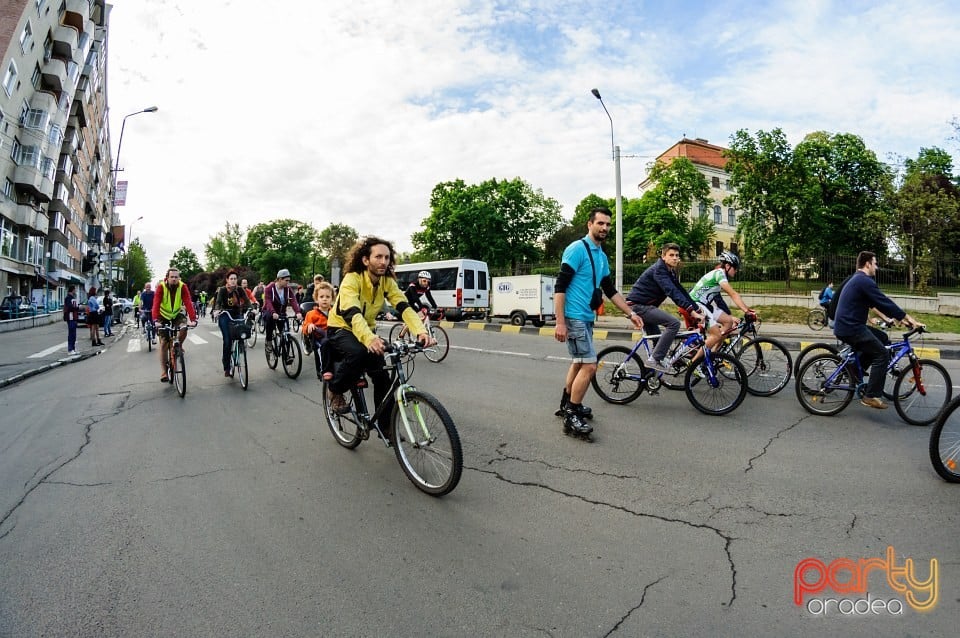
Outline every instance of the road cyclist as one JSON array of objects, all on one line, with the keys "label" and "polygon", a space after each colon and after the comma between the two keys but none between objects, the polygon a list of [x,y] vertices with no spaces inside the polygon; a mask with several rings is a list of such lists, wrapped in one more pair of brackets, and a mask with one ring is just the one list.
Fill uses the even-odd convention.
[{"label": "road cyclist", "polygon": [[730,284],[729,279],[735,277],[741,266],[741,261],[738,255],[728,250],[724,250],[719,257],[716,267],[701,277],[690,291],[690,297],[698,304],[700,312],[705,316],[710,334],[707,339],[707,347],[712,347],[719,341],[723,333],[733,333],[739,321],[731,315],[729,307],[723,299],[723,292],[746,314],[756,314],[747,305]]},{"label": "road cyclist", "polygon": [[265,350],[268,361],[273,355],[273,334],[280,320],[286,320],[288,307],[293,310],[297,318],[302,319],[302,315],[299,304],[294,295],[294,291],[290,285],[291,275],[288,269],[284,268],[278,271],[276,279],[265,287],[263,294],[263,301],[262,305],[265,319],[265,329],[266,335]]},{"label": "road cyclist", "polygon": [[152,318],[152,310],[155,293],[151,282],[147,282],[140,294],[141,302],[141,310],[140,323],[144,337],[147,341],[148,351],[152,350],[152,346],[156,344],[156,328]]},{"label": "road cyclist", "polygon": [[[180,271],[174,267],[167,270],[165,278],[157,287],[152,306],[152,321],[156,324],[161,321],[172,325],[176,330],[176,339],[182,352],[182,345],[187,333],[187,328],[185,324],[184,311],[188,315],[190,324],[194,328],[197,324],[197,317],[188,286],[180,280]],[[171,334],[161,335],[160,342],[160,362],[162,373],[160,382],[169,382],[168,372],[169,352],[172,342]]]},{"label": "road cyclist", "polygon": [[232,377],[234,372],[231,364],[232,340],[244,338],[246,329],[245,322],[245,315],[251,307],[251,303],[244,290],[238,284],[238,273],[232,269],[226,273],[225,284],[218,289],[218,293],[213,305],[213,311],[217,316],[217,320],[223,341],[222,348],[222,365],[225,377]]}]

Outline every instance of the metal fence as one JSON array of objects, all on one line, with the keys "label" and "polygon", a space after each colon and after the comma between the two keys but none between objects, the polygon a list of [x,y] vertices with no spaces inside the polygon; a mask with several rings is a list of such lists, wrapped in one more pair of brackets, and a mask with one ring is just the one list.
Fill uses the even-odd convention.
[{"label": "metal fence", "polygon": [[[856,255],[828,255],[791,260],[788,279],[788,267],[781,262],[744,262],[733,283],[736,290],[743,293],[792,294],[807,295],[810,291],[819,290],[832,281],[836,286],[856,270]],[[918,261],[911,271],[905,260],[879,257],[878,284],[887,292],[893,294],[935,295],[940,292],[960,292],[960,260]],[[686,261],[681,264],[680,280],[688,289],[705,273],[716,266],[716,261]],[[560,263],[521,264],[516,273],[501,269],[491,269],[492,276],[513,274],[540,274],[557,275]],[[652,262],[640,263],[624,263],[623,286],[628,289]]]}]

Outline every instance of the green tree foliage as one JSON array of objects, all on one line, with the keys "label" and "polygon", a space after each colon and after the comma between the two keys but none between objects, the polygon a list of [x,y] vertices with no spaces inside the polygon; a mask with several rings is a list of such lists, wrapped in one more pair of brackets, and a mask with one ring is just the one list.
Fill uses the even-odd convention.
[{"label": "green tree foliage", "polygon": [[132,297],[138,290],[142,290],[145,283],[151,280],[151,266],[142,245],[138,239],[133,239],[128,248],[124,262],[124,269],[126,280],[123,286],[118,291],[123,296]]},{"label": "green tree foliage", "polygon": [[704,202],[708,200],[710,191],[706,178],[688,158],[680,157],[668,162],[657,162],[651,169],[649,177],[654,184],[641,198],[624,205],[624,255],[626,260],[641,261],[646,257],[654,255],[659,247],[668,242],[678,243],[684,256],[695,257],[714,236],[713,222],[706,218],[691,220],[689,212],[695,202]]},{"label": "green tree foliage", "polygon": [[222,268],[234,268],[244,263],[243,254],[244,236],[238,223],[231,224],[228,220],[223,231],[212,236],[204,248],[206,260],[206,270],[213,271]]},{"label": "green tree foliage", "polygon": [[542,257],[544,242],[563,225],[559,203],[518,178],[509,181],[492,179],[476,185],[467,185],[461,180],[442,183],[434,187],[431,196],[431,215],[422,222],[423,230],[414,233],[412,240],[420,256],[425,258],[444,259],[461,257],[484,260],[493,268],[509,268],[514,273],[521,261],[536,262]]},{"label": "green tree foliage", "polygon": [[801,233],[798,247],[803,254],[854,254],[866,249],[882,254],[886,252],[886,241],[892,222],[891,200],[893,192],[891,171],[867,148],[860,137],[845,133],[833,135],[820,131],[808,135],[794,150],[794,160],[804,176],[803,186],[797,212]]},{"label": "green tree foliage", "polygon": [[[605,207],[615,213],[615,200],[602,198],[595,194],[590,194],[580,201],[575,208],[573,219],[569,222],[564,224],[544,242],[544,259],[548,261],[559,261],[564,251],[569,244],[580,239],[585,236],[588,218],[591,210],[598,207]],[[612,248],[615,244],[618,220],[614,219],[612,227],[603,248],[608,255],[613,252]],[[626,198],[622,198],[622,206],[626,206],[628,201]]]},{"label": "green tree foliage", "polygon": [[312,225],[292,219],[280,219],[255,225],[248,230],[244,252],[251,267],[262,275],[264,281],[272,280],[280,269],[286,268],[290,271],[294,281],[305,284],[312,275],[311,270],[314,247],[318,242],[318,233]]},{"label": "green tree foliage", "polygon": [[358,232],[353,228],[345,224],[333,223],[319,233],[318,244],[323,256],[331,263],[334,258],[339,259],[341,264],[345,264],[345,258],[350,249],[357,241],[359,237]]},{"label": "green tree foliage", "polygon": [[916,160],[907,160],[903,182],[896,196],[897,221],[896,232],[900,249],[907,261],[910,289],[925,295],[928,291],[927,282],[934,269],[944,260],[960,256],[960,189],[953,173],[952,158],[944,150],[923,148]]},{"label": "green tree foliage", "polygon": [[[177,268],[180,272],[181,280],[188,281],[195,275],[203,271],[195,252],[188,247],[184,246],[177,250],[172,257],[169,263],[169,268]],[[164,277],[167,272],[161,273],[160,280]]]}]

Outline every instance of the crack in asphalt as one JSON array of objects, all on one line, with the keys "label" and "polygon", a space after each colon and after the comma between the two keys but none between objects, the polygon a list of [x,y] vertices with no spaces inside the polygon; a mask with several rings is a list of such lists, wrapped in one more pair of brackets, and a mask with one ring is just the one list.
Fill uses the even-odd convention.
[{"label": "crack in asphalt", "polygon": [[[119,403],[112,411],[103,413],[85,416],[77,419],[76,423],[84,426],[84,439],[75,452],[44,474],[31,486],[25,485],[26,490],[19,500],[10,507],[0,518],[0,530],[6,523],[40,485],[47,483],[49,478],[59,470],[80,457],[84,450],[92,442],[91,433],[92,427],[99,422],[118,415],[126,409],[129,392],[116,392],[114,393],[104,393],[96,396],[109,396],[118,395],[122,397]],[[17,526],[13,524],[7,530],[0,535],[0,540],[4,540]],[[33,476],[36,477],[36,471]]]},{"label": "crack in asphalt", "polygon": [[849,537],[853,531],[855,527],[858,520],[858,516],[854,513],[851,522],[846,531],[846,535]]},{"label": "crack in asphalt", "polygon": [[499,458],[490,459],[486,465],[490,465],[504,461],[515,461],[527,463],[536,463],[548,468],[570,472],[580,472],[599,477],[610,477],[620,479],[642,480],[642,477],[638,475],[616,474],[605,472],[600,472],[583,468],[576,468],[552,464],[539,459],[527,459],[503,453],[502,451],[498,450]]},{"label": "crack in asphalt", "polygon": [[766,453],[775,440],[784,434],[797,426],[805,420],[814,415],[807,415],[802,417],[798,420],[777,432],[774,436],[770,438],[760,453],[748,460],[748,465],[744,472],[745,474],[754,468],[753,462],[766,454]]},{"label": "crack in asphalt", "polygon": [[625,615],[612,627],[610,631],[604,634],[604,638],[608,637],[615,633],[628,618],[644,604],[645,598],[649,589],[666,578],[665,576],[661,576],[661,577],[645,586],[642,593],[641,598],[638,604],[627,611]]},{"label": "crack in asphalt", "polygon": [[164,482],[177,480],[185,478],[195,478],[230,470],[230,468],[217,468],[217,469],[191,474],[185,474],[168,477],[161,477],[148,481],[151,483]]},{"label": "crack in asphalt", "polygon": [[737,597],[737,570],[730,548],[734,537],[726,534],[718,528],[706,524],[634,510],[624,506],[589,498],[585,496],[568,492],[540,482],[515,480],[507,477],[495,470],[478,467],[465,467],[489,475],[505,483],[521,487],[535,487],[562,496],[578,500],[591,505],[605,507],[639,517],[667,523],[675,523],[699,530],[705,530],[713,533],[724,541],[724,550],[731,573],[731,596],[725,604],[728,608],[732,606]]},{"label": "crack in asphalt", "polygon": [[43,481],[44,484],[51,485],[61,485],[77,487],[94,487],[114,485],[112,482],[88,483],[78,483],[63,481]]}]

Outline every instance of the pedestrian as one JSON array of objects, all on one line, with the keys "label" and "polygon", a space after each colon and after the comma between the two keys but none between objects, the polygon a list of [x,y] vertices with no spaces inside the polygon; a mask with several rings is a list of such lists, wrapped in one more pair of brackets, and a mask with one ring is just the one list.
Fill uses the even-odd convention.
[{"label": "pedestrian", "polygon": [[75,294],[76,286],[72,284],[68,286],[68,293],[64,301],[63,318],[67,324],[68,336],[68,354],[71,355],[77,354],[76,345],[77,329],[77,325],[79,317],[79,303]]},{"label": "pedestrian", "polygon": [[112,336],[113,309],[114,303],[110,289],[105,289],[103,299],[101,303],[103,314],[103,332],[104,336]]},{"label": "pedestrian", "polygon": [[100,338],[100,324],[103,319],[102,309],[96,297],[96,288],[91,287],[88,292],[87,307],[87,322],[90,334],[92,347],[104,345]]},{"label": "pedestrian", "polygon": [[604,294],[622,311],[627,315],[638,330],[643,328],[643,321],[627,304],[610,279],[609,260],[600,246],[609,234],[613,215],[607,207],[598,207],[591,210],[587,221],[587,236],[568,245],[562,256],[560,271],[554,289],[554,303],[556,319],[555,340],[566,343],[572,362],[567,372],[559,410],[556,414],[564,418],[564,432],[582,435],[590,434],[594,429],[585,420],[592,417],[592,411],[581,403],[597,368],[597,357],[593,344],[593,332],[596,311],[602,306]]}]

